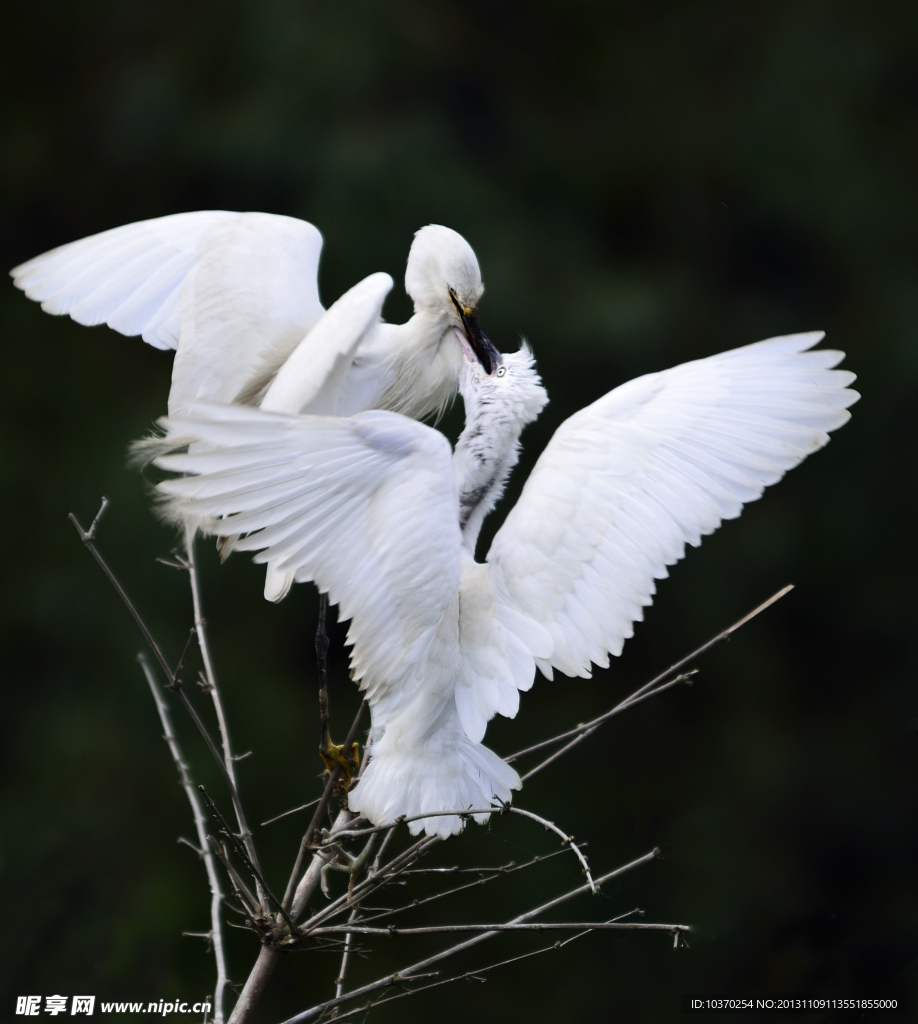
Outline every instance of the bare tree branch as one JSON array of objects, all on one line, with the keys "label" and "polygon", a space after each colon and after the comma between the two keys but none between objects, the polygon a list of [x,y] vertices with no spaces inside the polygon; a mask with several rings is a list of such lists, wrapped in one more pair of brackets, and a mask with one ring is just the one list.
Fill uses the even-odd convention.
[{"label": "bare tree branch", "polygon": [[262,827],[269,825],[288,816],[306,809],[313,806],[318,803],[321,798],[320,796],[308,803],[286,811],[261,823]]},{"label": "bare tree branch", "polygon": [[615,923],[593,922],[557,922],[545,923],[469,924],[412,927],[374,927],[361,924],[348,924],[322,927],[314,930],[310,935],[321,936],[348,933],[384,936],[398,936],[442,933],[522,931],[542,932],[552,930],[645,930],[664,931],[671,934],[687,932],[691,930],[689,925],[637,922]]},{"label": "bare tree branch", "polygon": [[[508,803],[494,805],[484,808],[471,808],[422,813],[411,816],[397,818],[394,824],[402,824],[437,816],[458,816],[466,818],[485,813],[510,813],[524,816],[543,825],[544,829],[554,831],[562,840],[565,845],[570,847],[577,857],[591,886],[593,883],[588,864],[580,849],[574,842],[573,837],[566,834],[553,823],[531,812]],[[340,831],[335,838],[335,842],[348,838],[354,838],[371,834],[390,828],[391,824],[363,829]],[[319,850],[324,849],[333,844],[329,842],[315,847]]]},{"label": "bare tree branch", "polygon": [[[244,1024],[249,1021],[281,954],[276,945],[263,944],[237,1002],[229,1019],[229,1024]],[[284,905],[289,907],[288,913],[295,923],[320,881],[323,858],[314,854],[311,861],[291,894],[288,882],[288,892],[291,896],[289,904],[285,895]],[[348,810],[341,810],[332,832],[340,825],[342,829],[353,817]],[[340,769],[336,768],[328,780],[324,794],[326,807],[333,782]],[[359,711],[350,730],[355,735],[361,716]],[[315,816],[306,835],[311,838],[311,831],[317,823]],[[325,809],[320,801],[316,814]],[[300,861],[298,857],[291,880]],[[350,736],[347,742],[352,742],[354,736]],[[365,701],[360,710],[366,707]]]},{"label": "bare tree branch", "polygon": [[575,746],[608,720],[645,699],[663,692],[681,683],[689,681],[695,672],[684,673],[677,678],[664,683],[673,674],[717,644],[726,640],[735,632],[786,595],[795,587],[791,584],[784,587],[733,624],[631,694],[609,711],[589,722],[519,751],[505,759],[509,764],[519,758],[572,737],[572,742],[521,777],[524,782],[539,772]]},{"label": "bare tree branch", "polygon": [[[184,691],[183,685],[176,672],[172,669],[146,623],[95,545],[95,536],[100,518],[110,503],[104,497],[99,511],[94,519],[89,531],[85,532],[73,513],[68,516],[81,539],[98,563],[139,627],[169,681],[168,688],[176,693],[198,729],[227,782],[238,820],[245,821],[239,795],[234,780],[208,731]],[[259,862],[252,846],[252,861],[257,867]],[[249,832],[249,842],[253,841]]]},{"label": "bare tree branch", "polygon": [[[200,649],[208,691],[212,700],[220,733],[224,765],[233,791],[238,793],[238,785],[235,772],[235,762],[240,759],[233,756],[225,713],[217,684],[202,611],[202,605],[194,549],[196,528],[187,526],[185,535],[186,557],[192,599],[195,631]],[[235,798],[233,802],[239,830],[249,858],[255,866],[259,867],[253,836],[246,820],[241,801]],[[265,895],[256,877],[256,884],[260,901],[265,904]]]},{"label": "bare tree branch", "polygon": [[561,838],[563,843],[571,848],[582,865],[583,872],[594,895],[598,891],[591,875],[586,859],[579,848],[574,842],[573,836],[567,835],[553,823],[532,812],[516,806],[508,806],[507,808],[510,812],[524,816],[543,825],[546,829],[554,832]]},{"label": "bare tree branch", "polygon": [[252,874],[257,884],[275,906],[290,930],[291,935],[296,935],[296,928],[289,915],[280,902],[274,895],[261,876],[260,872],[248,857],[244,846],[232,831],[221,813],[207,793],[203,785],[199,785],[198,788],[213,816],[220,826],[223,832],[231,842],[237,854]]},{"label": "bare tree branch", "polygon": [[405,870],[403,875],[412,875],[432,873],[466,874],[488,872],[485,876],[459,886],[436,893],[430,896],[399,907],[382,910],[362,919],[365,923],[383,919],[398,913],[417,908],[467,889],[484,886],[498,879],[544,862],[567,852],[563,849],[545,855],[537,856],[519,866],[513,863],[497,868],[477,868],[467,869],[441,868]]},{"label": "bare tree branch", "polygon": [[[284,1024],[298,1024],[315,1019],[329,1010],[343,1003],[412,979],[435,964],[500,933],[494,930],[488,930],[395,973],[304,1011],[288,1019]],[[513,919],[508,925],[524,924],[535,917],[567,902],[579,895],[592,891],[592,887],[587,883]],[[606,874],[596,881],[597,886],[659,857],[659,850],[655,849],[647,854]]]},{"label": "bare tree branch", "polygon": [[[343,993],[343,988],[352,946],[353,938],[353,932],[347,931],[345,938],[345,945],[339,970],[338,976],[336,980],[336,998],[340,998]],[[349,916],[349,923],[355,921],[359,912],[359,908],[354,907]]]},{"label": "bare tree branch", "polygon": [[[140,653],[138,659],[153,697],[168,746],[177,769],[182,787],[190,804],[199,845],[196,851],[204,862],[211,894],[211,929],[209,935],[214,953],[217,974],[214,992],[214,1024],[224,1024],[223,1004],[227,980],[226,965],[220,908],[224,897],[213,855],[208,845],[205,819],[186,764],[183,759],[172,725],[169,711],[163,699],[146,655]],[[98,519],[98,514],[89,532],[94,532]],[[104,511],[104,504],[99,515]]]},{"label": "bare tree branch", "polygon": [[[442,841],[438,836],[422,838],[376,872],[371,872],[354,890],[351,894],[340,897],[311,917],[299,930],[305,935],[314,927],[338,913],[342,908],[361,901],[393,881],[431,848]],[[315,859],[310,866],[310,872],[315,865]],[[313,880],[310,893],[316,887]]]},{"label": "bare tree branch", "polygon": [[[233,831],[201,787],[201,791],[232,847],[256,879],[257,897],[250,893],[230,863],[227,850],[218,843],[209,846],[199,803],[196,818],[200,852],[207,862],[209,875],[216,872],[215,856],[223,862],[243,912],[262,939],[262,949],[230,1018],[230,1024],[247,1024],[282,949],[309,948],[341,951],[341,963],[335,983],[335,997],[292,1018],[286,1024],[314,1020],[366,996],[439,976],[429,969],[499,933],[555,930],[578,933],[564,941],[523,956],[558,948],[593,930],[665,931],[672,934],[677,948],[689,925],[624,921],[621,917],[602,922],[534,922],[534,918],[658,856],[656,850],[593,881],[585,855],[572,838],[551,821],[535,813],[509,804],[422,813],[384,826],[361,827],[349,810],[342,809],[317,843],[317,833],[343,773],[328,734],[328,694],[325,673],[324,601],[321,605],[317,647],[321,688],[320,705],[322,747],[330,771],[320,798],[265,822],[314,806],[314,813],[302,840],[282,901],[276,899],[264,881],[240,801],[226,717],[217,689],[202,609],[194,552],[194,531],[186,532],[187,561],[179,558],[190,577],[195,626],[204,665],[202,687],[212,695],[221,738],[222,756],[183,690],[180,675],[185,653],[174,670],[124,590],[94,544],[99,522],[109,503],[105,500],[87,532],[71,514],[73,524],[134,618],[183,704],[198,728],[228,783],[240,832]],[[577,855],[587,882],[538,907],[503,922],[395,926],[382,920],[543,861],[546,857],[495,868],[415,868],[419,860],[442,841],[437,836],[422,837],[383,864],[384,852],[396,833],[395,825],[445,815],[471,816],[494,813],[519,814],[555,833]],[[346,994],[343,988],[356,936],[431,935],[465,933],[470,937],[403,969]],[[616,714],[691,680],[697,670],[680,671],[692,660],[725,639],[792,589],[787,587],[596,719],[513,754],[507,762],[558,744],[563,745],[523,777],[527,779],[549,766]],[[405,884],[404,875],[469,871],[487,875],[401,906],[368,908],[366,902],[384,887]],[[348,890],[299,927],[295,925],[328,870],[343,870],[350,875]],[[350,751],[367,706],[363,701],[341,750]],[[212,883],[212,914],[220,925],[220,903],[225,901],[215,874],[217,889]],[[357,881],[380,832],[386,833],[366,877]],[[481,971],[443,979],[409,990],[405,995],[454,980],[477,977]],[[342,844],[365,837],[368,843],[356,857]],[[266,916],[269,900],[276,908],[286,927],[274,915]],[[218,969],[218,986],[226,986],[225,965]],[[143,663],[152,690],[155,686],[149,664]],[[482,969],[487,972],[511,959]],[[349,1017],[361,1011],[355,1008],[344,1015]],[[157,692],[157,708],[165,705]]]},{"label": "bare tree branch", "polygon": [[[392,995],[350,1010],[335,1019],[343,1021],[395,1000],[405,998],[431,989],[462,980],[484,980],[481,976],[498,968],[548,952],[557,951],[588,934],[594,929],[590,927],[562,941],[557,941],[551,945],[506,959],[490,965],[437,981]],[[644,913],[639,910],[632,910],[613,919],[608,923],[620,920],[635,913]]]}]

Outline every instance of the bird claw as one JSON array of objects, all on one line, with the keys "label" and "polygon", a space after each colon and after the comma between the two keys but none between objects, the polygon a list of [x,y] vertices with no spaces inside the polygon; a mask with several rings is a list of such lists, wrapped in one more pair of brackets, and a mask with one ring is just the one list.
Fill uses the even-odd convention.
[{"label": "bird claw", "polygon": [[338,766],[341,770],[341,775],[334,788],[334,795],[340,798],[345,797],[350,788],[353,777],[358,771],[360,764],[360,754],[359,743],[354,741],[351,746],[350,756],[344,753],[345,746],[334,744],[329,738],[319,752],[329,774]]}]

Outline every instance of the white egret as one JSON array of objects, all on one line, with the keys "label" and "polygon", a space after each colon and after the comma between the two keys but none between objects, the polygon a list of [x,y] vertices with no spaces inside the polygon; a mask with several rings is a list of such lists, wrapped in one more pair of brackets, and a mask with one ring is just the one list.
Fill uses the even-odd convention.
[{"label": "white egret", "polygon": [[[187,420],[165,422],[168,431],[203,442],[207,449],[160,458],[160,467],[188,475],[159,484],[175,515],[209,516],[210,532],[246,534],[237,544],[325,591],[349,624],[352,673],[372,706],[369,764],[349,803],[376,825],[425,812],[487,806],[493,797],[505,802],[520,784],[516,772],[480,743],[494,713],[513,716],[536,671],[590,677],[592,662],[605,668],[618,655],[670,565],[765,489],[829,440],[828,433],[849,420],[854,374],[832,369],[844,354],[812,348],[824,335],[812,333],[775,338],[632,380],[572,416],[555,432],[481,564],[473,556],[478,533],[517,459],[519,434],[547,400],[527,349],[500,358],[490,374],[469,355],[460,383],[468,420],[455,449],[433,428],[389,412],[372,411],[345,418],[275,415],[240,407],[198,406]],[[411,830],[446,835],[463,827],[458,815],[416,821]]]},{"label": "white egret", "polygon": [[[302,348],[270,402],[275,411],[301,412],[316,401],[321,412],[353,413],[368,408],[389,408],[419,419],[443,407],[455,393],[461,357],[453,328],[462,330],[489,370],[492,347],[481,335],[476,312],[483,288],[477,258],[466,240],[450,229],[433,224],[418,231],[409,254],[404,286],[415,304],[415,316],[404,325],[380,325],[382,304],[393,283],[388,274],[373,274],[338,300],[333,332],[326,328],[301,345],[324,316],[316,282],[323,237],[313,225],[295,218],[270,214],[199,210],[130,224],[61,246],[12,269],[14,284],[51,314],[67,314],[83,325],[107,324],[124,335],[138,335],[156,348],[176,350],[168,414],[181,416],[195,400],[257,404],[281,368],[298,347]],[[335,398],[319,392],[331,385]]]},{"label": "white egret", "polygon": [[[157,348],[176,350],[168,408],[171,417],[185,415],[194,401],[239,402],[278,412],[348,415],[372,408],[388,409],[419,419],[443,409],[455,395],[461,363],[460,334],[490,373],[496,352],[480,328],[477,308],[483,289],[478,261],[466,240],[449,228],[433,224],[418,230],[408,256],[404,287],[416,306],[414,316],[404,325],[382,323],[382,306],[394,283],[387,273],[374,273],[349,290],[325,312],[318,297],[317,272],[323,237],[313,225],[299,219],[269,214],[201,210],[130,224],[59,247],[11,270],[15,284],[51,314],[67,314],[83,325],[105,324],[126,335],[138,335]],[[293,577],[268,567],[264,596],[278,601],[287,593]]]}]

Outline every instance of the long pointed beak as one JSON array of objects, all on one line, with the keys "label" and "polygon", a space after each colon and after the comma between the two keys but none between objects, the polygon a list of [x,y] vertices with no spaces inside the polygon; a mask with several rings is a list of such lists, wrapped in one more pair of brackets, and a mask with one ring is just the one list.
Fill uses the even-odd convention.
[{"label": "long pointed beak", "polygon": [[472,309],[462,306],[455,295],[451,293],[451,297],[461,320],[463,332],[475,356],[487,374],[491,374],[502,361],[500,353],[484,333],[481,328],[477,309]]}]

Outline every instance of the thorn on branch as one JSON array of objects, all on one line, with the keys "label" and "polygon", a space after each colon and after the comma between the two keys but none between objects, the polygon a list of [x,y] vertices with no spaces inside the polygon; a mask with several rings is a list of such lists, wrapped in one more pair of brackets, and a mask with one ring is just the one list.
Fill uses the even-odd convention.
[{"label": "thorn on branch", "polygon": [[213,947],[213,934],[211,931],[205,932],[196,932],[184,931],[181,933],[183,937],[192,937],[204,939],[207,944],[208,950],[209,952]]},{"label": "thorn on branch", "polygon": [[176,556],[176,560],[171,560],[160,557],[156,557],[155,561],[168,567],[181,571],[188,572],[188,564],[182,560],[180,561]]},{"label": "thorn on branch", "polygon": [[172,674],[173,677],[170,683],[166,684],[166,688],[175,691],[181,688],[183,684],[179,677],[184,664],[193,639],[197,636],[197,628],[193,626],[190,631],[180,658]]}]

